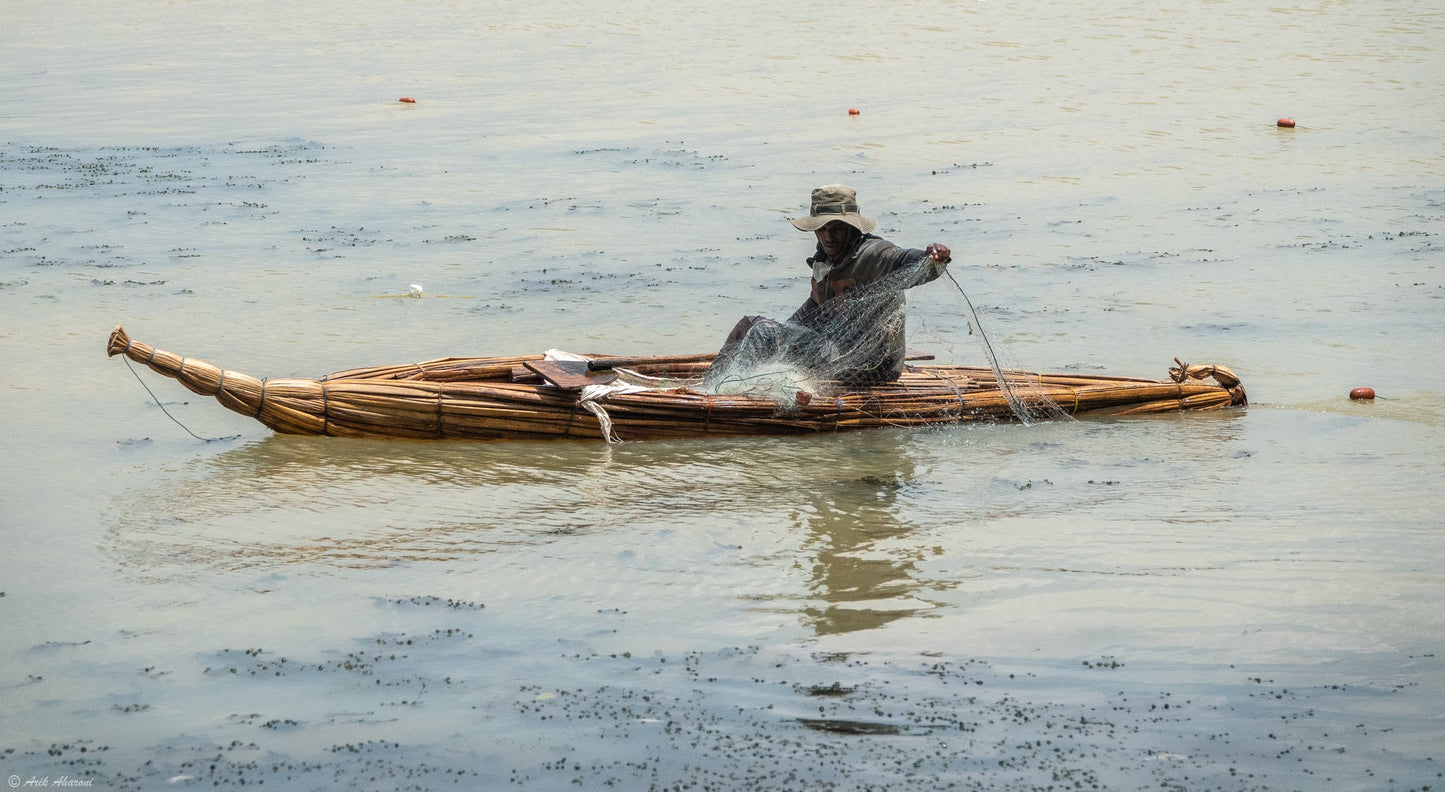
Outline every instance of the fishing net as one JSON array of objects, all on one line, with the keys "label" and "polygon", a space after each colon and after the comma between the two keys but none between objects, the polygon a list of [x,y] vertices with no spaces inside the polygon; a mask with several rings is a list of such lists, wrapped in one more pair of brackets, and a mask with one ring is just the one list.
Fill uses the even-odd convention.
[{"label": "fishing net", "polygon": [[[902,371],[905,353],[906,290],[932,279],[934,265],[927,257],[871,282],[850,289],[842,299],[830,301],[825,309],[810,303],[784,322],[760,316],[748,316],[738,323],[704,377],[702,389],[709,393],[760,396],[785,404],[793,403],[796,392],[822,393],[892,381]],[[944,270],[968,310],[970,328],[977,328],[976,337],[1015,418],[1023,423],[1068,418],[1068,414],[1042,388],[1030,384],[1031,375],[1000,360],[1000,351],[989,338],[971,301],[953,275]]]}]

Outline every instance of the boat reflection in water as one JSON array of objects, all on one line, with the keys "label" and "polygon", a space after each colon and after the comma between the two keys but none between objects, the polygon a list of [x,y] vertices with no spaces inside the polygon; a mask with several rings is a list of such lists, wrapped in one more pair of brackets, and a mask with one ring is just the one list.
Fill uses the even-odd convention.
[{"label": "boat reflection in water", "polygon": [[[244,581],[265,574],[333,575],[345,571],[438,565],[419,577],[455,573],[507,595],[616,601],[638,609],[670,596],[673,608],[734,609],[800,623],[818,636],[870,629],[954,602],[959,578],[990,573],[971,561],[1000,530],[998,521],[1022,517],[1020,531],[1104,507],[1133,511],[1114,486],[1051,487],[1020,498],[1023,477],[1064,474],[1087,453],[1133,468],[1133,479],[1168,481],[1207,474],[1227,488],[1238,472],[1209,462],[1236,447],[1240,412],[1036,426],[999,425],[779,438],[628,443],[413,443],[272,435],[160,472],[150,486],[113,501],[103,548],[121,571],[140,580],[211,580],[228,574]],[[1178,504],[1189,520],[1229,520],[1231,509],[1218,504]],[[1141,530],[1170,520],[1146,497],[1138,505]],[[1116,574],[1121,560],[1078,557],[1072,563]],[[1136,459],[1138,447],[1174,449],[1167,459]],[[950,572],[931,568],[931,560],[945,544]]]},{"label": "boat reflection in water", "polygon": [[[504,554],[484,564],[518,567],[547,563],[606,564],[595,553],[662,553],[661,565],[707,573],[706,565],[762,564],[762,597],[798,614],[819,634],[880,626],[926,605],[913,598],[912,548],[889,547],[912,530],[894,503],[914,478],[907,432],[886,431],[834,437],[606,444],[538,443],[406,443],[267,436],[168,472],[150,487],[116,500],[103,548],[121,570],[139,579],[206,579],[228,574],[246,576],[279,572],[310,574],[424,563],[471,566],[480,555]],[[743,558],[708,553],[723,545],[747,546]],[[782,571],[803,566],[803,583]],[[730,592],[748,599],[759,591]]]}]

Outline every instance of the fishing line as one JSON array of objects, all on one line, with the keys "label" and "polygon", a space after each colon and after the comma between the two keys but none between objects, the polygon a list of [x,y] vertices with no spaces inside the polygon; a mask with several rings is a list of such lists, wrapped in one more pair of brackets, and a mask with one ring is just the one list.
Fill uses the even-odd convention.
[{"label": "fishing line", "polygon": [[240,434],[226,437],[205,438],[198,435],[192,431],[168,411],[158,398],[135,370],[129,359],[123,356],[122,359],[130,370],[146,391],[154,402],[162,411],[169,418],[194,438],[206,443],[223,440],[232,440],[240,437]]},{"label": "fishing line", "polygon": [[[1025,425],[1029,425],[1031,419],[1038,417],[1024,400],[1014,392],[1005,376],[992,344],[975,307],[961,285],[949,270],[945,268],[943,272],[955,286],[962,297],[971,314],[973,325],[978,330],[986,355],[999,387],[1015,416]],[[1068,418],[1067,414],[1046,396],[1040,394],[1040,404],[1045,414]]]},{"label": "fishing line", "polygon": [[1028,412],[1007,381],[999,364],[991,342],[975,307],[961,285],[949,270],[943,269],[944,273],[958,290],[970,312],[974,326],[977,328],[984,347],[986,356],[995,375],[997,383],[1010,407],[1022,423],[1028,424]]}]

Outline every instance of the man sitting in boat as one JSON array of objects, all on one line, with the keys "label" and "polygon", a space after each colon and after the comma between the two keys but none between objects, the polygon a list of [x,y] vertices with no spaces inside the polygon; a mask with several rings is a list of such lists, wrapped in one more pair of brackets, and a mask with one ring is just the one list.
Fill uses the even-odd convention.
[{"label": "man sitting in boat", "polygon": [[905,290],[938,278],[950,260],[950,248],[937,242],[923,250],[905,249],[872,234],[877,222],[860,214],[855,189],[839,183],[813,189],[809,216],[789,219],[797,229],[815,233],[818,248],[807,260],[812,270],[811,295],[785,323],[755,315],[742,318],[734,327],[704,379],[705,387],[714,390],[744,380],[765,367],[783,364],[798,368],[808,377],[861,385],[895,381],[904,368]]}]

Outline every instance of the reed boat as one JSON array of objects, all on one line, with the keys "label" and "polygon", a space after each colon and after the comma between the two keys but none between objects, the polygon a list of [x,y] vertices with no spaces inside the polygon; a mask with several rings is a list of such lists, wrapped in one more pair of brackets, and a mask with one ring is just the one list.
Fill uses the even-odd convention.
[{"label": "reed boat", "polygon": [[261,379],[134,341],[118,326],[108,340],[108,355],[122,355],[280,433],[362,438],[497,440],[572,438],[614,440],[802,434],[882,427],[915,427],[975,421],[1015,421],[1017,403],[1046,404],[1069,416],[1124,416],[1245,406],[1248,400],[1238,377],[1221,365],[1187,365],[1176,358],[1167,380],[1004,371],[1002,385],[992,368],[926,363],[930,356],[913,354],[897,382],[849,389],[835,382],[790,393],[791,398],[703,392],[699,382],[713,355],[628,357],[539,354],[511,357],[451,357],[415,363],[344,370],[314,379]]}]

